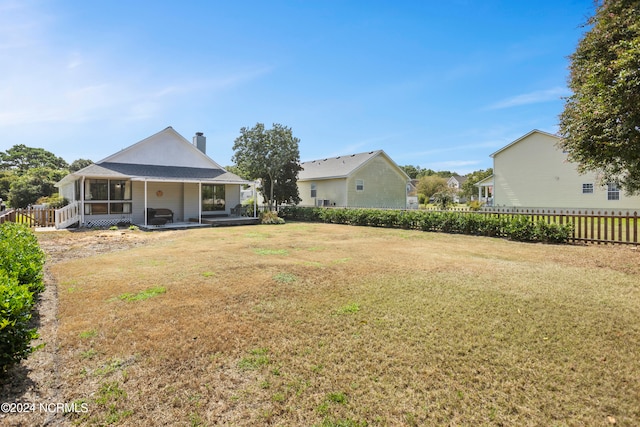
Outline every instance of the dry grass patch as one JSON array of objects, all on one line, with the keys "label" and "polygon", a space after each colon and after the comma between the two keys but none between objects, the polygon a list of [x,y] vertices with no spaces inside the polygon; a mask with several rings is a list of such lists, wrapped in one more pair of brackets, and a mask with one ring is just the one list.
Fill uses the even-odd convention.
[{"label": "dry grass patch", "polygon": [[[640,344],[640,253],[629,248],[557,246],[515,243],[502,240],[410,231],[296,223],[276,227],[262,226],[196,230],[167,234],[126,250],[61,262],[52,267],[58,282],[74,292],[59,292],[60,373],[65,401],[86,400],[91,412],[67,418],[82,425],[126,424],[131,425],[473,425],[605,425],[614,418],[618,426],[640,424],[640,361],[636,355]],[[129,302],[119,299],[123,295],[139,295],[159,287],[167,291],[156,297]]]}]

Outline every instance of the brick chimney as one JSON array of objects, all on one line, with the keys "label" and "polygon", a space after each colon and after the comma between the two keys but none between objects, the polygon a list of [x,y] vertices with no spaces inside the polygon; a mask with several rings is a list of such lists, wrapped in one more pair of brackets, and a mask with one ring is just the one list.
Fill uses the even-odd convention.
[{"label": "brick chimney", "polygon": [[206,138],[202,132],[196,132],[195,136],[193,138],[193,143],[202,153],[206,154]]}]

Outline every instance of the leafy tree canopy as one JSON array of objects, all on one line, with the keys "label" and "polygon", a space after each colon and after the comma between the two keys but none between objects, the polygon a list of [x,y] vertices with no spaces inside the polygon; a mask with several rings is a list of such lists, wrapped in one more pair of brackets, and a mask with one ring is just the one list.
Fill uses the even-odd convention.
[{"label": "leafy tree canopy", "polygon": [[69,166],[69,171],[71,172],[75,172],[88,166],[94,163],[92,160],[86,159],[78,159],[74,161]]},{"label": "leafy tree canopy", "polygon": [[419,181],[417,185],[417,192],[424,195],[427,200],[437,193],[448,189],[447,182],[446,178],[435,175],[430,175],[426,176],[423,176]]},{"label": "leafy tree canopy", "polygon": [[12,147],[4,152],[0,152],[0,169],[5,170],[11,170],[16,172],[16,174],[21,175],[32,169],[40,168],[59,169],[68,169],[69,166],[65,160],[42,148],[33,148],[20,144]]},{"label": "leafy tree canopy", "polygon": [[299,200],[297,185],[297,175],[300,170],[299,139],[293,136],[291,129],[280,124],[273,124],[272,129],[265,129],[264,124],[258,123],[251,129],[244,127],[240,130],[241,135],[235,140],[233,146],[234,154],[232,159],[236,164],[239,170],[243,172],[246,179],[259,179],[263,182],[261,191],[271,210],[277,200]]},{"label": "leafy tree canopy", "polygon": [[575,52],[571,57],[569,85],[573,93],[567,100],[560,118],[560,147],[568,152],[569,160],[576,162],[581,172],[594,171],[601,173],[602,182],[617,182],[629,194],[640,193],[640,0],[602,0],[597,7],[595,15],[588,20],[587,25],[591,27],[579,43]]},{"label": "leafy tree canopy", "polygon": [[36,168],[29,171],[13,180],[10,185],[9,200],[10,206],[18,208],[25,207],[36,202],[39,198],[52,196],[58,191],[53,185],[60,180],[67,174],[67,170],[44,168]]}]

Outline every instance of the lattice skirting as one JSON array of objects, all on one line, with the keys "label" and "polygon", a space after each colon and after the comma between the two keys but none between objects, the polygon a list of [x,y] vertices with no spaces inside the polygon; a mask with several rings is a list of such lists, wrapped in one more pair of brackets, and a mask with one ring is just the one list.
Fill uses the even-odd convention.
[{"label": "lattice skirting", "polygon": [[101,228],[115,226],[127,226],[132,224],[131,218],[117,218],[115,219],[99,219],[87,221],[84,224],[85,227],[90,228]]}]

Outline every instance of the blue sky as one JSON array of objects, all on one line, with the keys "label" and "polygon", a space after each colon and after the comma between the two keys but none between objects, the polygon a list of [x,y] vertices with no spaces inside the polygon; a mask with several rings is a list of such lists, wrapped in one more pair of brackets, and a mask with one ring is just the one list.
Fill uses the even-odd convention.
[{"label": "blue sky", "polygon": [[569,57],[585,31],[582,25],[594,11],[593,0],[539,0],[359,1],[337,0],[309,1],[172,1],[0,0],[0,152],[18,144],[44,148],[70,162],[81,157],[96,161],[170,126],[190,140],[196,131],[206,133],[208,154],[221,165],[231,164],[233,142],[242,126],[278,123],[291,127],[299,142],[302,161],[382,149],[400,165],[416,165],[426,168],[464,173],[492,166],[489,154],[534,129],[555,133],[567,90]]}]

